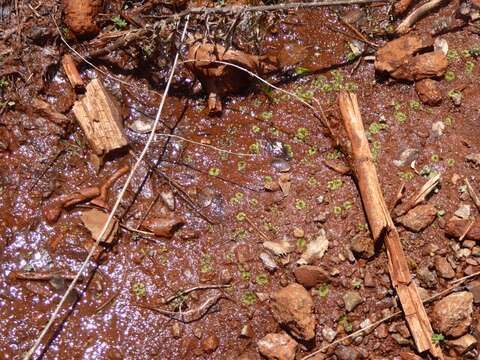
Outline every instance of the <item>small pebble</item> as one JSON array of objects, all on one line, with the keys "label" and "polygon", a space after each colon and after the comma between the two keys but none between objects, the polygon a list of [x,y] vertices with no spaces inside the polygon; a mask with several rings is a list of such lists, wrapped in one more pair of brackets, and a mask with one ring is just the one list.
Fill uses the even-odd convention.
[{"label": "small pebble", "polygon": [[293,236],[296,238],[303,238],[305,235],[305,233],[303,229],[299,227],[295,227],[293,230]]},{"label": "small pebble", "polygon": [[218,348],[219,344],[219,340],[217,336],[215,335],[209,335],[202,343],[202,348],[204,352],[208,354],[212,353]]}]

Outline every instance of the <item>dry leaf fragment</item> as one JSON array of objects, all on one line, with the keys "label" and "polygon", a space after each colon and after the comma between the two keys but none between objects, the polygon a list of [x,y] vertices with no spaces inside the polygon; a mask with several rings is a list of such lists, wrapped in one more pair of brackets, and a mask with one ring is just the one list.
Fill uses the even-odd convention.
[{"label": "dry leaf fragment", "polygon": [[184,219],[179,216],[165,216],[163,217],[157,217],[149,219],[144,222],[142,227],[149,231],[154,232],[155,236],[167,238],[171,238],[176,230],[181,227],[184,223]]},{"label": "dry leaf fragment", "polygon": [[316,259],[321,259],[324,255],[328,247],[329,242],[326,236],[325,230],[321,229],[319,233],[315,239],[310,241],[307,245],[306,248],[301,257],[297,262],[297,264],[302,265],[306,265],[312,263]]},{"label": "dry leaf fragment", "polygon": [[283,240],[279,242],[273,241],[267,241],[263,242],[263,246],[274,254],[278,256],[284,256],[289,253],[293,251],[293,246],[290,242],[286,240]]},{"label": "dry leaf fragment", "polygon": [[[92,235],[92,238],[96,241],[98,240],[104,226],[108,219],[109,215],[106,213],[97,209],[93,209],[85,211],[81,214],[81,219],[85,227],[89,230]],[[112,219],[112,220],[108,226],[102,239],[102,242],[109,244],[112,242],[118,230],[118,223],[116,219]]]}]

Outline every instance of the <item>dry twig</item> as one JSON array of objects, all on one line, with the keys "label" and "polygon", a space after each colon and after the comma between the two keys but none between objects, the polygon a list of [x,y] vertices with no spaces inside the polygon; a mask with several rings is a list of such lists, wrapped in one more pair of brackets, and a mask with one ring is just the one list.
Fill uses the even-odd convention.
[{"label": "dry twig", "polygon": [[417,8],[404,19],[397,28],[396,31],[397,34],[404,34],[410,31],[411,28],[414,24],[428,13],[439,6],[444,2],[451,1],[449,0],[430,0],[430,1]]}]

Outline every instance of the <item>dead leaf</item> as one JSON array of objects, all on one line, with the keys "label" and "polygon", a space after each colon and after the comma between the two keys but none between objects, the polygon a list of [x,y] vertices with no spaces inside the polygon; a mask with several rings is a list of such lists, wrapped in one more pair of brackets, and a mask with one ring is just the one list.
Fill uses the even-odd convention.
[{"label": "dead leaf", "polygon": [[[104,226],[108,219],[109,215],[104,212],[97,209],[93,209],[85,211],[81,214],[81,219],[85,227],[89,230],[92,235],[92,238],[96,241],[98,240],[102,230]],[[119,225],[115,217],[110,223],[103,237],[106,240],[101,241],[108,244],[111,244],[118,230]]]},{"label": "dead leaf", "polygon": [[315,239],[310,241],[307,245],[305,250],[301,256],[301,257],[297,262],[297,264],[302,265],[307,265],[312,263],[316,259],[321,259],[324,255],[328,248],[329,242],[326,236],[325,230],[321,229],[319,233]]},{"label": "dead leaf", "polygon": [[168,216],[164,217],[157,217],[150,219],[144,221],[142,227],[149,231],[154,232],[155,236],[167,238],[171,238],[176,230],[184,224],[184,218],[177,216]]},{"label": "dead leaf", "polygon": [[291,185],[290,178],[290,174],[281,174],[278,180],[278,184],[283,193],[284,196],[288,196],[290,191]]}]

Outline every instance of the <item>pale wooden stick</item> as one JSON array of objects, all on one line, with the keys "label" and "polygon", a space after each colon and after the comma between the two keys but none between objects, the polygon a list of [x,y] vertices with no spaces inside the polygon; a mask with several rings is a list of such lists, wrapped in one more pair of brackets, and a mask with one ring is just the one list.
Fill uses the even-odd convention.
[{"label": "pale wooden stick", "polygon": [[389,271],[392,283],[398,294],[404,314],[417,348],[419,352],[429,351],[435,357],[443,359],[440,347],[432,342],[433,331],[416,286],[412,279],[401,244],[400,239],[384,199],[365,132],[358,104],[356,94],[342,92],[339,97],[339,104],[345,129],[351,144],[351,161],[367,217],[373,237],[376,242],[384,240],[387,251]]},{"label": "pale wooden stick", "polygon": [[399,206],[395,212],[395,216],[401,216],[408,212],[411,209],[416,206],[425,201],[427,196],[435,189],[438,184],[440,180],[440,174],[437,174],[431,178],[423,185],[421,189],[406,201]]},{"label": "pale wooden stick", "polygon": [[62,65],[65,72],[69,81],[74,89],[77,90],[82,89],[84,86],[84,82],[80,75],[80,74],[76,66],[75,61],[71,55],[66,53],[63,57],[62,61]]},{"label": "pale wooden stick", "polygon": [[451,0],[432,0],[428,2],[417,8],[404,19],[397,28],[396,31],[397,34],[404,34],[410,31],[410,28],[419,20],[429,12],[439,6],[444,2],[448,2]]}]

